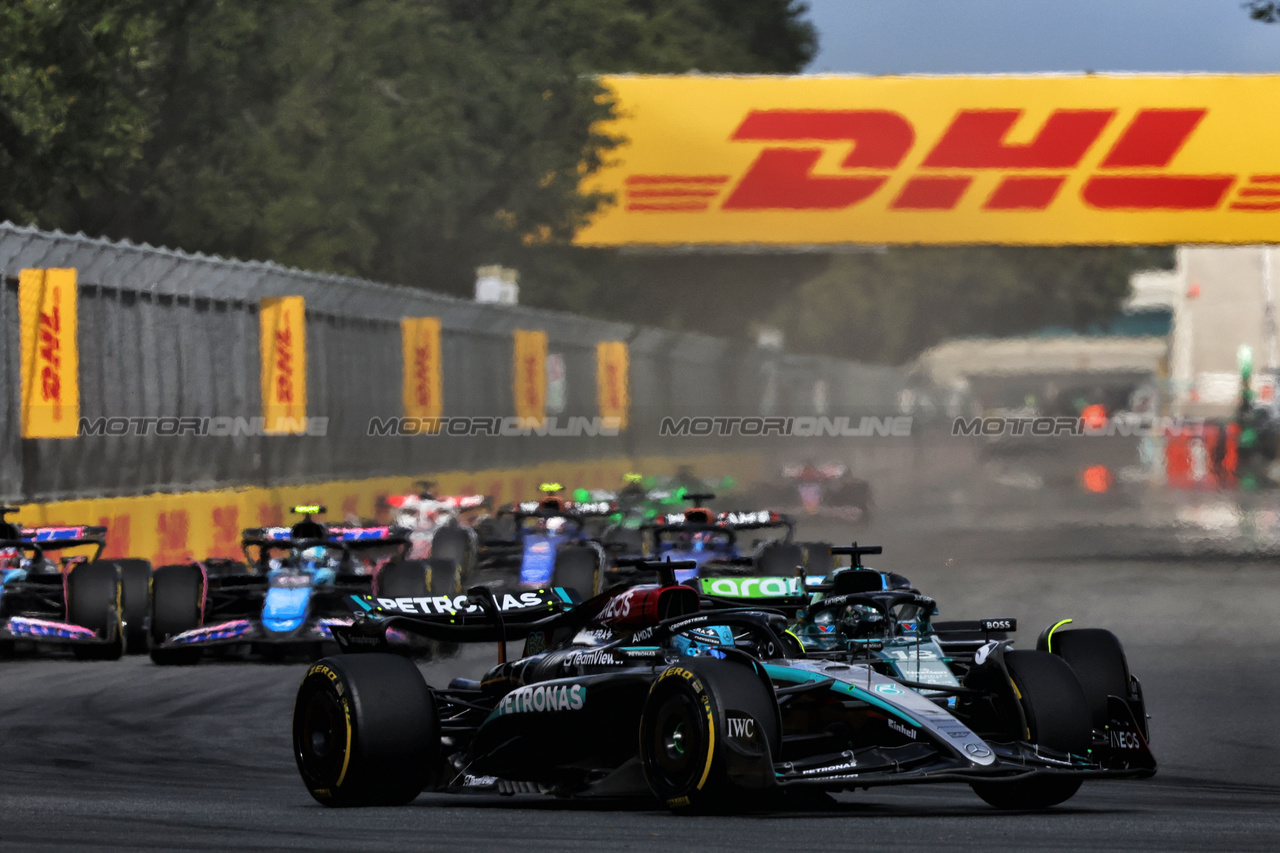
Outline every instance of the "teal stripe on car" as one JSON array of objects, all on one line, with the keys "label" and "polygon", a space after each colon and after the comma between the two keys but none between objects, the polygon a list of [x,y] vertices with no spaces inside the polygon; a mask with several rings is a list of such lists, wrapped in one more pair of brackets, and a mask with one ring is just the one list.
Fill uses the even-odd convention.
[{"label": "teal stripe on car", "polygon": [[[846,682],[836,679],[830,688],[844,693],[886,711],[918,728],[924,728],[920,722],[905,712],[871,693]],[[831,677],[801,671],[778,665],[764,664],[765,670],[770,678],[799,684],[823,681]]]}]

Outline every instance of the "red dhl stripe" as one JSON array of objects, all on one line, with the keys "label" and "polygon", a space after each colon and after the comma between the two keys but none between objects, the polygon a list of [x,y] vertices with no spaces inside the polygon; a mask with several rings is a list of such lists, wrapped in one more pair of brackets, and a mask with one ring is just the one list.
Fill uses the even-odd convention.
[{"label": "red dhl stripe", "polygon": [[627,185],[676,184],[722,184],[730,181],[730,176],[690,175],[631,175],[624,180]]},{"label": "red dhl stripe", "polygon": [[713,198],[719,195],[719,190],[671,189],[673,190],[630,190],[628,194],[630,198],[652,198],[675,197],[694,197]]},{"label": "red dhl stripe", "polygon": [[656,211],[679,212],[699,212],[709,209],[709,203],[650,203],[628,204],[627,209],[631,211]]}]

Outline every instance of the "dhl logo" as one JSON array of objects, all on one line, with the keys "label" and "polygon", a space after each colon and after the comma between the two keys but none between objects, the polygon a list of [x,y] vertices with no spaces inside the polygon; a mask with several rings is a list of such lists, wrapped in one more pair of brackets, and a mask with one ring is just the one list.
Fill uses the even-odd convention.
[{"label": "dhl logo", "polygon": [[526,354],[521,361],[524,378],[522,385],[524,392],[524,404],[532,408],[540,408],[542,404],[541,398],[540,377],[542,362],[535,354]]},{"label": "dhl logo", "polygon": [[620,410],[623,406],[621,395],[621,379],[617,364],[610,362],[604,366],[606,376],[604,384],[605,393],[609,410],[614,411]]},{"label": "dhl logo", "polygon": [[302,297],[264,297],[259,313],[260,335],[262,405],[268,433],[281,433],[292,430],[286,423],[299,417],[305,417],[307,393],[306,383],[305,302]]},{"label": "dhl logo", "polygon": [[513,399],[517,417],[540,419],[544,416],[547,385],[547,342],[546,333],[541,331],[515,330],[513,334]]},{"label": "dhl logo", "polygon": [[[1000,179],[980,200],[981,211],[1046,211],[1057,201],[1071,172],[1080,168],[1108,129],[1123,119],[1119,109],[1054,109],[1026,142],[1009,141],[1025,111],[1014,109],[959,109],[938,138],[921,140],[907,117],[891,110],[751,110],[728,138],[730,142],[763,146],[744,174],[629,174],[624,181],[624,210],[637,214],[774,211],[839,211],[876,200],[914,150],[927,148],[923,158],[883,201],[888,211],[951,211],[965,200],[980,175],[995,173]],[[1094,210],[1122,212],[1229,210],[1253,214],[1280,210],[1280,174],[1181,174],[1174,168],[1176,157],[1200,127],[1210,108],[1142,108],[1131,112],[1120,132],[1079,187],[1080,200]],[[833,145],[846,150],[839,174],[817,174],[817,167]]]},{"label": "dhl logo", "polygon": [[406,417],[439,417],[442,411],[441,376],[441,364],[440,323],[439,318],[423,317],[406,317],[401,320],[403,371],[402,394]]},{"label": "dhl logo", "polygon": [[282,327],[275,330],[275,396],[277,402],[285,405],[290,413],[295,400],[293,380],[294,362],[293,339],[287,315],[282,315],[281,319]]},{"label": "dhl logo", "polygon": [[77,321],[77,274],[75,268],[65,269],[22,269],[18,285],[21,391],[21,430],[23,438],[72,438],[77,435],[79,416]]},{"label": "dhl logo", "polygon": [[429,407],[434,403],[432,392],[432,375],[433,355],[431,345],[425,342],[414,348],[414,363],[413,368],[415,401],[418,406]]},{"label": "dhl logo", "polygon": [[62,371],[61,344],[61,332],[62,328],[60,307],[61,289],[56,286],[52,288],[52,306],[48,311],[39,311],[39,343],[37,352],[41,366],[39,370],[41,397],[42,402],[52,404],[52,418],[56,421],[61,420],[62,414],[61,369]]}]

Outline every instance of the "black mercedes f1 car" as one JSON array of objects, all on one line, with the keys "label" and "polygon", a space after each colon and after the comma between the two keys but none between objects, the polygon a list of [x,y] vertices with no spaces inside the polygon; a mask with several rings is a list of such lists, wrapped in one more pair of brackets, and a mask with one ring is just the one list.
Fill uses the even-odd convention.
[{"label": "black mercedes f1 car", "polygon": [[[954,684],[912,679],[888,664],[864,628],[873,610],[892,636],[899,613],[926,636],[933,600],[912,589],[880,589],[886,596],[826,589],[816,612],[861,613],[853,628],[865,642],[807,646],[793,630],[794,616],[765,602],[738,605],[675,583],[675,573],[692,565],[670,562],[640,567],[663,573],[661,583],[613,590],[581,603],[560,587],[498,596],[476,587],[464,599],[349,597],[356,618],[333,634],[346,653],[319,661],[304,676],[293,711],[293,745],[300,774],[313,797],[327,806],[407,804],[422,792],[535,791],[559,795],[652,795],[676,813],[746,808],[785,790],[835,791],[905,783],[963,782],[997,808],[1045,808],[1067,800],[1089,779],[1147,777],[1154,773],[1142,697],[1117,645],[1071,644],[1061,632],[1045,650],[1015,651],[996,636],[1007,624],[949,627],[954,649],[967,645],[966,633],[974,633]],[[497,642],[500,661],[478,681],[456,679],[446,686],[430,687],[410,660],[387,652],[385,633],[390,628],[448,642]],[[1093,669],[1124,666],[1124,684],[1113,687]],[[522,658],[504,661],[506,640],[525,639]]]}]

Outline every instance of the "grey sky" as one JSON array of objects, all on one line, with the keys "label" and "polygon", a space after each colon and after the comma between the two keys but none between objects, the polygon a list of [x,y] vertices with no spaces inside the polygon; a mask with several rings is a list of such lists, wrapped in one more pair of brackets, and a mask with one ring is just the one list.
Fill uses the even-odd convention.
[{"label": "grey sky", "polygon": [[821,51],[807,70],[811,73],[966,73],[1075,71],[1206,72],[1280,72],[1280,24],[1265,25],[1251,20],[1239,0],[808,0],[820,37]]}]

